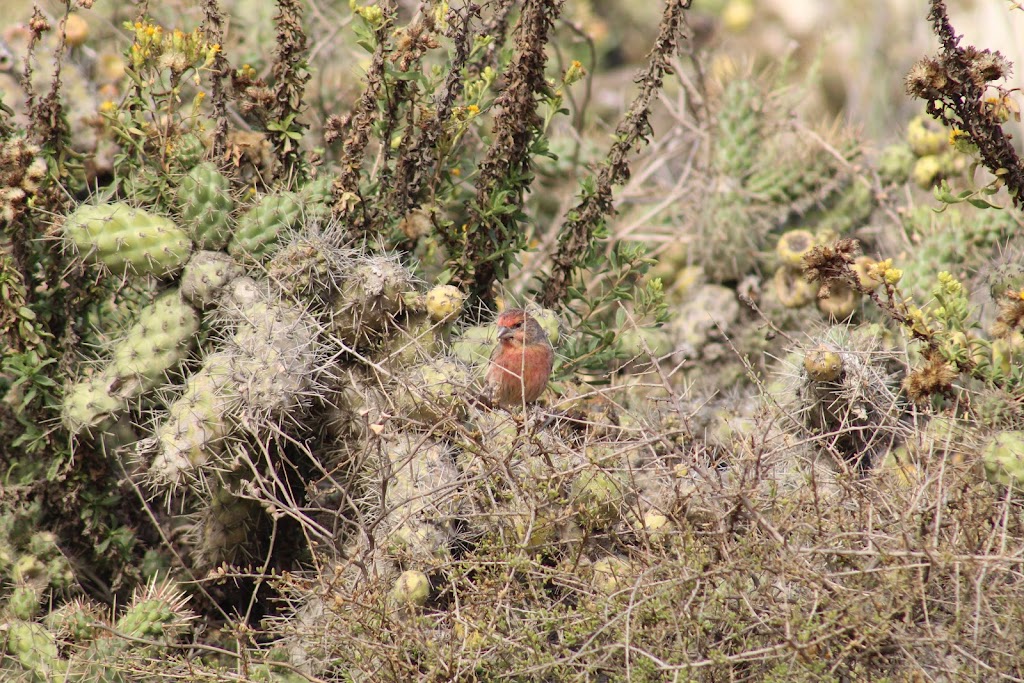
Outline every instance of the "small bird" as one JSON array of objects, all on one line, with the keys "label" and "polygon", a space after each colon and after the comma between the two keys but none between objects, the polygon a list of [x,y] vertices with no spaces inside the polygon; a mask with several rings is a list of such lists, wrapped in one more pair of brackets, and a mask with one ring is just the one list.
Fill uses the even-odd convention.
[{"label": "small bird", "polygon": [[490,365],[486,377],[487,390],[492,404],[506,408],[535,401],[545,389],[553,367],[554,353],[546,333],[536,320],[521,309],[509,309],[499,315],[496,322],[498,327],[498,344],[490,356]]}]

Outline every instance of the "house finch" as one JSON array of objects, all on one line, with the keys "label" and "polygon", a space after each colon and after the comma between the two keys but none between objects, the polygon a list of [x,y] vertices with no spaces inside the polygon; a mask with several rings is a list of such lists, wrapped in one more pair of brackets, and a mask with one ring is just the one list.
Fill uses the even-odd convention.
[{"label": "house finch", "polygon": [[508,309],[497,317],[498,335],[498,344],[492,353],[486,379],[487,388],[491,401],[496,405],[507,408],[536,400],[546,387],[553,365],[554,354],[547,336],[536,320],[521,309]]}]

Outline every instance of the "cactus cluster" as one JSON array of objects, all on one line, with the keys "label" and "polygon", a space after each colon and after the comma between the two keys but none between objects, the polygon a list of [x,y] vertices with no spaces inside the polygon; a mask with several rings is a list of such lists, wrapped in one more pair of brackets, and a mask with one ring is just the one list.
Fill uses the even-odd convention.
[{"label": "cactus cluster", "polygon": [[[441,590],[461,572],[463,564],[489,571],[478,559],[511,552],[506,561],[532,567],[531,562],[571,563],[588,590],[611,596],[624,594],[641,570],[625,555],[627,547],[672,547],[673,532],[685,515],[679,491],[694,490],[699,480],[684,468],[674,467],[637,443],[615,437],[593,440],[584,448],[564,448],[575,429],[534,430],[518,417],[501,411],[479,410],[470,407],[465,418],[424,424],[384,425],[376,447],[355,468],[362,474],[356,487],[349,476],[323,489],[324,501],[345,499],[328,491],[341,486],[349,497],[362,491],[359,517],[372,521],[370,538],[353,538],[343,557],[330,563],[312,585],[289,584],[289,595],[300,607],[284,628],[292,633],[292,661],[315,675],[330,675],[332,662],[340,662],[355,679],[372,678],[374,635],[343,650],[322,635],[338,629],[359,631],[354,606],[369,601],[389,623],[416,623],[432,610],[445,610]],[[522,582],[511,580],[509,590],[521,590]]]},{"label": "cactus cluster", "polygon": [[228,254],[240,261],[252,260],[261,261],[270,253],[275,245],[297,227],[302,218],[302,206],[294,193],[283,192],[264,195],[253,205],[238,217],[237,224],[227,245]]},{"label": "cactus cluster", "polygon": [[[0,112],[0,329],[8,346],[0,365],[0,421],[14,436],[0,447],[0,679],[32,681],[237,680],[248,681],[742,679],[975,677],[1020,669],[1019,582],[1008,581],[1024,476],[1024,273],[1014,240],[1020,213],[904,208],[908,178],[925,187],[966,170],[970,141],[919,118],[872,170],[861,159],[861,136],[805,125],[785,100],[791,72],[740,77],[722,60],[673,60],[691,3],[668,1],[638,95],[603,154],[590,122],[608,102],[569,88],[583,79],[586,47],[608,48],[607,3],[525,3],[427,3],[410,15],[393,3],[351,4],[356,41],[372,53],[362,85],[310,105],[312,56],[351,48],[338,33],[308,49],[300,2],[277,2],[273,62],[248,34],[245,59],[221,53],[248,31],[224,32],[218,3],[203,3],[201,29],[167,30],[144,17],[123,26],[132,43],[117,54],[92,44],[87,9],[50,19],[41,8],[22,32],[29,127]],[[554,375],[538,405],[501,409],[482,390],[498,330],[480,321],[515,295],[565,307],[556,312],[523,302],[556,349]],[[670,68],[680,72],[690,117],[636,166],[629,159],[655,130],[650,117]],[[568,20],[596,36],[593,43],[549,44],[548,30]],[[728,29],[750,24],[752,2],[718,2]],[[674,215],[656,245],[633,242],[662,209]],[[322,72],[321,83],[350,83],[343,58]],[[991,622],[1007,641],[996,647],[970,639]],[[851,248],[854,236],[889,259],[879,264]],[[646,204],[652,182],[674,187],[672,196]],[[62,34],[51,61],[38,58],[55,27]],[[98,80],[79,98],[74,73],[85,70]],[[48,96],[33,65],[53,61]],[[886,315],[910,340],[905,346],[877,317]],[[637,212],[628,223],[613,223],[614,209]],[[558,215],[579,178],[575,207]],[[926,626],[906,615],[937,614]]]},{"label": "cactus cluster", "polygon": [[[858,310],[862,297],[861,293],[849,283],[837,280],[831,281],[824,290],[818,283],[808,281],[804,274],[804,258],[814,247],[830,244],[837,234],[828,228],[820,228],[816,234],[804,229],[789,230],[780,236],[776,245],[776,255],[778,264],[772,282],[775,297],[781,306],[791,309],[801,308],[814,302],[820,311],[833,321],[847,320]],[[870,272],[875,261],[868,256],[858,256],[851,266],[858,277],[860,285],[870,290],[881,284],[876,278],[871,277]]]},{"label": "cactus cluster", "polygon": [[693,261],[702,265],[709,280],[716,282],[736,281],[755,270],[772,235],[798,221],[809,228],[835,236],[864,224],[876,203],[868,188],[849,173],[850,162],[859,156],[859,150],[852,138],[842,137],[832,143],[844,156],[838,160],[806,131],[782,131],[770,116],[771,100],[751,79],[737,78],[727,83],[721,96],[721,114],[717,122],[711,170],[714,176],[708,196],[702,201],[697,252],[691,255]]},{"label": "cactus cluster", "polygon": [[961,280],[966,280],[993,261],[1001,252],[1010,238],[1019,232],[1024,220],[1019,212],[1010,208],[998,211],[963,211],[958,207],[950,207],[940,213],[925,205],[908,210],[903,217],[903,229],[915,245],[909,251],[904,244],[893,244],[888,253],[904,257],[896,260],[905,273],[900,285],[916,295],[926,294],[938,272],[947,271]]},{"label": "cactus cluster", "polygon": [[149,660],[160,657],[166,672],[169,661],[179,662],[179,649],[166,646],[177,645],[189,631],[193,615],[186,607],[187,597],[172,584],[151,584],[145,588],[137,590],[122,614],[115,619],[104,617],[106,610],[86,600],[74,600],[51,612],[41,621],[16,613],[11,604],[7,606],[0,629],[0,674],[13,680],[42,681],[57,680],[133,681],[141,672],[150,669]]}]

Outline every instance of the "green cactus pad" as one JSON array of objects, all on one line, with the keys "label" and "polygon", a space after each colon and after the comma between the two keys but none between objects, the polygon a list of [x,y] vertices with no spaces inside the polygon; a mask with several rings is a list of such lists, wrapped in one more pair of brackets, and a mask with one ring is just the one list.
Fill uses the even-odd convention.
[{"label": "green cactus pad", "polygon": [[448,555],[450,543],[456,534],[458,512],[461,508],[462,498],[455,485],[460,475],[449,449],[432,439],[400,434],[386,446],[385,457],[389,458],[391,475],[383,507],[390,511],[382,525],[382,546],[401,557],[425,563]]},{"label": "green cactus pad", "polygon": [[183,178],[178,188],[177,196],[181,209],[181,217],[185,227],[197,248],[208,250],[219,250],[226,246],[231,236],[231,213],[234,207],[234,201],[230,192],[230,182],[218,169],[214,163],[206,162],[195,167]]},{"label": "green cactus pad", "polygon": [[62,639],[80,643],[91,641],[101,632],[102,619],[99,607],[87,600],[79,598],[71,601],[45,615],[45,625]]},{"label": "green cactus pad", "polygon": [[467,328],[456,341],[452,343],[451,348],[453,355],[462,362],[475,366],[484,366],[488,363],[491,355],[497,343],[497,326],[492,324]]},{"label": "green cactus pad", "polygon": [[903,143],[897,143],[884,148],[878,161],[878,173],[883,183],[892,184],[902,184],[907,181],[916,161],[916,157],[908,145]]},{"label": "green cactus pad", "polygon": [[982,456],[986,472],[990,480],[996,483],[1019,488],[1024,488],[1024,431],[1008,431],[997,434],[984,450]]},{"label": "green cactus pad", "polygon": [[229,412],[234,401],[233,384],[229,376],[230,369],[228,353],[218,352],[209,357],[201,370],[189,378],[183,393],[168,409],[166,419],[155,430],[157,454],[149,470],[150,477],[158,484],[174,485],[203,465],[223,450],[223,440],[230,432]]},{"label": "green cactus pad", "polygon": [[193,616],[185,607],[188,598],[171,583],[161,584],[151,584],[143,589],[137,589],[127,610],[118,620],[113,629],[117,635],[103,637],[93,643],[82,657],[95,663],[101,671],[90,680],[111,680],[113,671],[106,668],[113,657],[130,649],[141,657],[155,657],[163,649],[157,645],[143,645],[138,640],[155,641],[161,643],[174,642],[186,631]]},{"label": "green cactus pad", "polygon": [[995,266],[988,276],[989,289],[990,295],[994,301],[1000,301],[1009,291],[1018,292],[1024,288],[1024,266],[1016,262],[1009,262]]},{"label": "green cactus pad", "polygon": [[739,78],[729,82],[724,89],[718,120],[718,132],[714,153],[714,167],[724,175],[740,180],[748,174],[764,140],[763,130],[765,118],[763,109],[764,95],[752,80]]},{"label": "green cactus pad", "polygon": [[241,324],[229,344],[229,364],[232,376],[237,383],[241,410],[246,417],[250,427],[259,427],[264,421],[281,419],[299,405],[308,394],[318,365],[314,328],[304,319],[284,307],[271,304],[265,316],[254,319],[252,324]]},{"label": "green cactus pad", "polygon": [[281,237],[298,226],[302,215],[301,205],[294,193],[287,192],[265,195],[251,208],[240,217],[233,236],[228,245],[228,252],[237,259],[263,260],[277,243]]},{"label": "green cactus pad", "polygon": [[328,176],[322,176],[304,185],[297,193],[303,209],[303,216],[306,221],[314,221],[323,222],[330,218],[334,200],[332,190],[333,178]]},{"label": "green cactus pad", "polygon": [[73,435],[102,424],[109,418],[125,408],[125,401],[118,397],[112,395],[110,387],[116,378],[106,373],[102,373],[66,387],[64,394],[62,408],[62,421],[66,429]]},{"label": "green cactus pad", "polygon": [[401,574],[395,582],[389,595],[389,599],[399,606],[423,606],[430,597],[430,585],[428,577],[422,571],[408,570]]},{"label": "green cactus pad", "polygon": [[187,133],[182,135],[174,142],[172,150],[172,159],[184,170],[190,169],[199,164],[205,154],[206,149],[203,141],[201,137],[194,133]]},{"label": "green cactus pad", "polygon": [[818,345],[804,354],[803,366],[810,380],[816,382],[833,382],[839,378],[843,370],[842,358],[839,353],[825,345]]},{"label": "green cactus pad", "polygon": [[333,331],[344,343],[357,346],[364,346],[377,341],[386,336],[397,327],[396,319],[406,308],[405,294],[412,290],[412,274],[393,259],[385,257],[371,257],[364,260],[347,273],[343,284],[332,305],[334,311],[332,321]]},{"label": "green cactus pad", "polygon": [[581,526],[588,528],[606,527],[618,521],[624,504],[624,483],[613,473],[592,465],[581,471],[573,481],[571,486],[570,503],[578,516]]},{"label": "green cactus pad", "polygon": [[177,273],[189,259],[192,249],[192,244],[186,233],[167,218],[154,215],[120,202],[99,205],[83,205],[67,218],[64,225],[64,235],[90,262],[101,263],[117,275],[132,274],[165,277]]},{"label": "green cactus pad", "polygon": [[424,363],[412,369],[401,380],[401,387],[395,396],[401,414],[406,418],[432,424],[451,416],[463,414],[466,408],[465,400],[471,384],[471,374],[463,364],[455,360],[443,358],[439,358]]},{"label": "green cactus pad", "polygon": [[203,566],[211,567],[226,563],[237,563],[255,555],[254,551],[258,546],[259,537],[263,531],[261,523],[265,520],[266,515],[258,502],[236,496],[223,487],[218,487],[211,497],[210,505],[200,513],[200,521],[197,527],[198,532],[194,552],[197,561]]},{"label": "green cactus pad", "polygon": [[112,360],[107,372],[121,382],[116,394],[123,398],[136,396],[161,383],[165,377],[165,373],[185,358],[194,342],[199,326],[199,316],[191,306],[183,301],[177,290],[172,290],[159,297],[154,303],[143,309],[138,320],[131,328],[126,336],[114,349]]},{"label": "green cactus pad", "polygon": [[116,629],[119,633],[140,638],[164,639],[173,633],[175,627],[180,628],[189,620],[190,616],[183,608],[188,599],[171,586],[153,586],[136,595],[131,606],[117,622]]},{"label": "green cactus pad", "polygon": [[35,584],[21,584],[14,587],[8,597],[7,604],[7,609],[15,618],[29,620],[35,617],[39,609],[43,591],[42,586]]},{"label": "green cactus pad", "polygon": [[182,297],[198,308],[206,309],[213,305],[223,289],[227,284],[244,274],[244,268],[227,254],[217,251],[197,251],[192,257],[183,271],[179,286]]},{"label": "green cactus pad", "polygon": [[59,657],[56,639],[42,625],[17,619],[13,619],[4,624],[5,637],[0,638],[0,647],[4,647],[9,654],[16,658],[24,669],[35,674],[35,680],[47,681],[57,679],[64,663]]}]

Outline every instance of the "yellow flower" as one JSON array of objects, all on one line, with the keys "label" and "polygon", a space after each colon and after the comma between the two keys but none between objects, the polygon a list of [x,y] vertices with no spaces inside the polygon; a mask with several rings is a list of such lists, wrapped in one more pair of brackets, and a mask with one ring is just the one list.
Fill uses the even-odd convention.
[{"label": "yellow flower", "polygon": [[581,63],[577,60],[573,60],[567,70],[563,81],[565,86],[569,86],[585,77],[586,72]]},{"label": "yellow flower", "polygon": [[891,268],[885,269],[884,276],[885,282],[890,285],[895,285],[902,279],[903,273],[902,269]]}]

